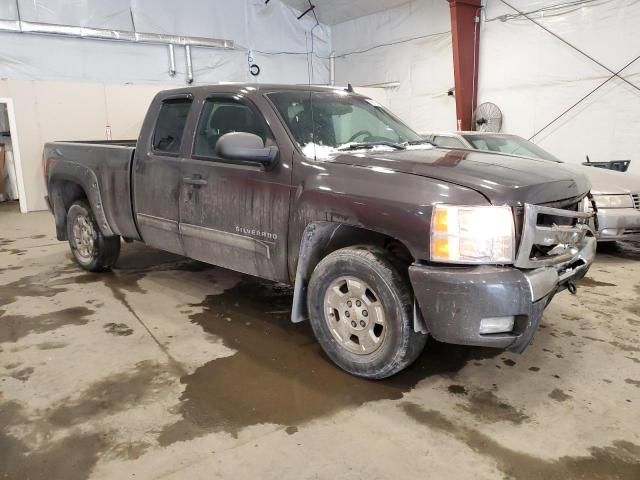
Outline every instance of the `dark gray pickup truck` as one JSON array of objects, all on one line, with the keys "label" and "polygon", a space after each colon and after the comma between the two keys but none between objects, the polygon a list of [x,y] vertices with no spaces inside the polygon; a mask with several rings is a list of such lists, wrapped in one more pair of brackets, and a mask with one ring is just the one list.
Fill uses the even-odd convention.
[{"label": "dark gray pickup truck", "polygon": [[369,378],[387,378],[417,359],[429,335],[442,342],[496,347],[521,352],[530,343],[546,306],[558,291],[575,288],[573,282],[584,276],[593,260],[596,246],[585,204],[590,185],[582,175],[542,161],[489,153],[434,148],[392,114],[370,99],[340,88],[272,85],[221,85],[162,91],[153,100],[137,142],[57,142],[44,145],[45,178],[59,240],[68,240],[77,263],[91,272],[108,269],[117,261],[121,239],[141,241],[155,247],[251,275],[294,285],[292,322],[309,319],[317,339],[329,357],[346,372]]}]

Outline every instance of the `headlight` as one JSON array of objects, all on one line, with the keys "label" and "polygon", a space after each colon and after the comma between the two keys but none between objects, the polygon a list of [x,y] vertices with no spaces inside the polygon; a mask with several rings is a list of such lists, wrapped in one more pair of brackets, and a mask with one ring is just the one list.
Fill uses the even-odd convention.
[{"label": "headlight", "polygon": [[514,262],[515,246],[514,220],[511,208],[507,206],[461,206],[435,205],[432,214],[430,252],[432,261],[465,264],[506,264]]},{"label": "headlight", "polygon": [[594,200],[597,208],[633,208],[634,206],[632,196],[627,194],[623,194],[621,195],[593,195]]}]

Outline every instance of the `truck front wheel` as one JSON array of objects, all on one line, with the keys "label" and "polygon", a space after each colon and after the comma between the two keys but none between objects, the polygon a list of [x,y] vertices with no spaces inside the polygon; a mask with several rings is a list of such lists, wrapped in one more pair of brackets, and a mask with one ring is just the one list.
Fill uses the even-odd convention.
[{"label": "truck front wheel", "polygon": [[79,200],[70,207],[67,214],[67,233],[71,251],[76,261],[83,269],[93,272],[108,270],[116,263],[120,252],[120,240],[119,236],[106,237],[102,234],[89,206],[85,201]]},{"label": "truck front wheel", "polygon": [[342,369],[354,375],[367,378],[380,379],[394,375],[415,361],[424,348],[427,336],[414,331],[412,317],[412,294],[408,280],[401,275],[388,258],[388,253],[383,250],[363,246],[340,249],[327,256],[316,266],[310,281],[307,298],[311,324],[316,338],[327,355]]}]

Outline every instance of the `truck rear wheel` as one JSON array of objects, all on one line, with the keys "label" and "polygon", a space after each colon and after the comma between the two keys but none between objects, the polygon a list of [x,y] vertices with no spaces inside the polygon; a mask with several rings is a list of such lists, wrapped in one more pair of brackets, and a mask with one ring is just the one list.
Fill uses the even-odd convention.
[{"label": "truck rear wheel", "polygon": [[120,252],[120,240],[119,236],[105,237],[102,233],[86,201],[78,200],[70,207],[67,213],[67,233],[71,251],[77,263],[85,270],[95,272],[108,270],[116,263]]},{"label": "truck rear wheel", "polygon": [[412,317],[412,294],[408,280],[401,275],[388,258],[384,250],[360,246],[340,249],[327,256],[316,266],[310,281],[307,298],[311,324],[316,338],[327,355],[342,369],[354,375],[367,378],[380,379],[393,375],[414,362],[423,350],[428,335],[414,332]]}]

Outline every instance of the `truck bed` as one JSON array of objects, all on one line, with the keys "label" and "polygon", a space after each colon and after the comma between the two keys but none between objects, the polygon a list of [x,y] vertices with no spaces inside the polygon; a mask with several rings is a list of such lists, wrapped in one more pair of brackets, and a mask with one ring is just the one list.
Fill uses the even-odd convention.
[{"label": "truck bed", "polygon": [[[66,141],[47,143],[44,148],[47,177],[51,176],[55,171],[72,178],[82,179],[82,187],[102,228],[111,234],[137,239],[139,235],[135,222],[132,207],[131,167],[136,145],[136,140],[118,140],[106,141]],[[55,195],[55,190],[49,195]]]}]

